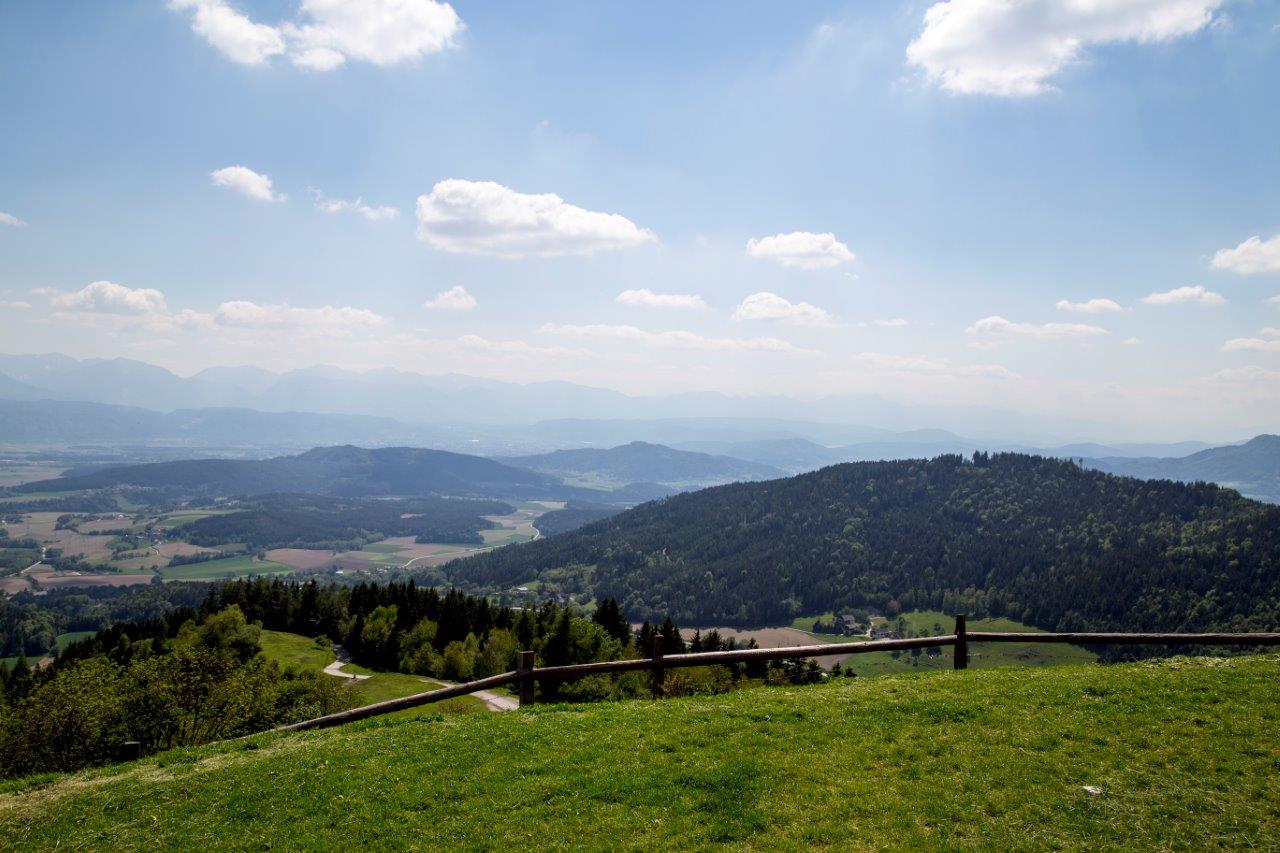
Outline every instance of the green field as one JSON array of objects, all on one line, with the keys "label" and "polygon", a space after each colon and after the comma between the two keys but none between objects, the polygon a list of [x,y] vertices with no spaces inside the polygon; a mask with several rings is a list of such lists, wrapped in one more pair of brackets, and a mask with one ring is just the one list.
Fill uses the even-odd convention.
[{"label": "green field", "polygon": [[[92,636],[97,632],[94,631],[64,632],[56,636],[55,642],[59,651],[64,650],[71,643],[77,640]],[[12,667],[19,660],[18,656],[0,658],[0,666]],[[28,663],[34,665],[36,661],[45,655],[41,654],[28,657]]]},{"label": "green field", "polygon": [[125,765],[10,784],[0,799],[0,820],[14,849],[391,849],[704,849],[1119,850],[1277,849],[1280,840],[1280,658],[1274,655],[1235,659],[1178,659],[1129,665],[977,670],[910,674],[808,687],[755,689],[711,697],[547,707],[514,713],[372,721],[327,731],[255,737],[248,742],[181,750]]},{"label": "green field", "polygon": [[171,567],[161,567],[158,571],[164,580],[216,580],[230,576],[239,577],[258,575],[290,574],[296,571],[293,567],[271,561],[260,561],[249,555],[239,556]]},{"label": "green field", "polygon": [[[1096,654],[1082,647],[1056,644],[1014,643],[972,643],[970,647],[970,668],[983,668],[1013,666],[1041,666],[1090,663],[1096,661]],[[922,652],[918,657],[903,651],[895,658],[891,652],[876,652],[852,657],[844,664],[861,676],[879,675],[917,670],[951,669],[954,664],[951,647],[942,647],[941,655],[933,656]],[[932,635],[949,634],[954,631],[954,617],[938,611],[913,611],[902,614],[908,633],[913,636],[927,633]],[[967,619],[967,627],[969,631],[1038,632],[1042,630],[1007,618]],[[816,618],[829,625],[834,617],[829,612],[820,617],[809,616],[796,618],[789,627],[808,632],[822,642],[867,642],[867,637],[853,637],[811,632]],[[876,625],[884,625],[886,620],[876,619]],[[896,623],[896,617],[888,622]]]},{"label": "green field", "polygon": [[199,510],[201,511],[181,512],[167,515],[157,519],[154,523],[155,528],[170,529],[182,526],[211,516],[227,514],[235,510]]},{"label": "green field", "polygon": [[[284,666],[291,666],[319,671],[336,659],[330,647],[317,645],[314,639],[286,632],[263,630],[259,636],[263,654],[270,659],[277,660]],[[429,691],[443,685],[417,676],[392,672],[377,672],[356,664],[348,664],[343,667],[344,672],[372,676],[351,683],[351,689],[359,691],[362,705]],[[486,710],[485,702],[473,697],[462,697],[418,709],[410,709],[392,716],[416,717],[443,713],[463,713]]]}]

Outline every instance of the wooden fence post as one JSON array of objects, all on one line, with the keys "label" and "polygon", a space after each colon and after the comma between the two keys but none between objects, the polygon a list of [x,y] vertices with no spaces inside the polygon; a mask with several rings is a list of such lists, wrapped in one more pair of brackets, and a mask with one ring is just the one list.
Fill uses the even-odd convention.
[{"label": "wooden fence post", "polygon": [[653,646],[652,655],[653,663],[651,689],[653,699],[660,699],[664,694],[664,688],[665,668],[662,663],[664,653],[662,636],[658,635],[653,638]]},{"label": "wooden fence post", "polygon": [[962,670],[967,668],[968,650],[968,644],[965,614],[955,614],[955,631],[956,639],[954,647],[954,669]]},{"label": "wooden fence post", "polygon": [[140,742],[136,741],[124,741],[119,752],[119,761],[134,761],[140,759]]},{"label": "wooden fence post", "polygon": [[519,683],[519,706],[524,707],[534,704],[534,678],[532,674],[534,667],[534,651],[520,651],[518,661],[518,672],[522,673]]}]

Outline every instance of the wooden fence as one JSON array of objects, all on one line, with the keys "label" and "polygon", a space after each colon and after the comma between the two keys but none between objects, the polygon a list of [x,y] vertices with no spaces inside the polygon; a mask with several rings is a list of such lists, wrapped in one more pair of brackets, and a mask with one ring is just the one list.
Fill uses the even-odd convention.
[{"label": "wooden fence", "polygon": [[652,655],[646,658],[536,668],[532,651],[520,651],[518,670],[431,691],[386,701],[280,727],[277,731],[323,728],[416,707],[515,683],[521,706],[533,703],[535,682],[542,680],[564,681],[591,675],[641,671],[650,671],[652,696],[659,699],[664,693],[665,671],[673,668],[794,659],[952,646],[954,669],[967,668],[969,644],[980,642],[1011,643],[1057,643],[1083,645],[1195,645],[1280,646],[1280,633],[1094,633],[968,632],[965,615],[957,615],[954,633],[948,635],[799,646],[665,655],[660,637],[655,639]]}]

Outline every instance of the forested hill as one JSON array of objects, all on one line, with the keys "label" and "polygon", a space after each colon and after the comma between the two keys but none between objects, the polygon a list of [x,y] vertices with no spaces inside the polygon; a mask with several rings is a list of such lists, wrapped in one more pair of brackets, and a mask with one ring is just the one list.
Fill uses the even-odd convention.
[{"label": "forested hill", "polygon": [[214,459],[164,462],[112,467],[83,475],[30,483],[18,488],[21,492],[64,491],[132,486],[211,494],[255,494],[267,492],[301,492],[354,496],[449,494],[453,495],[554,498],[563,493],[577,495],[581,490],[566,489],[556,477],[511,467],[485,458],[436,450],[409,448],[364,449],[350,446],[317,448],[299,455],[260,460],[232,460]]},{"label": "forested hill", "polygon": [[1119,478],[1062,461],[1016,454],[976,455],[972,460],[947,455],[932,460],[851,463],[781,480],[728,485],[646,504],[572,532],[453,563],[446,567],[459,582],[502,587],[542,578],[573,578],[598,596],[614,596],[635,618],[661,613],[686,623],[756,625],[855,606],[1006,614],[1047,629],[1280,629],[1280,508],[1257,503],[1217,486]]},{"label": "forested hill", "polygon": [[664,445],[636,441],[608,449],[592,448],[554,451],[550,453],[518,457],[499,457],[499,461],[515,466],[564,477],[613,485],[623,485],[636,482],[650,482],[673,485],[726,483],[731,481],[769,479],[784,476],[784,472],[772,466],[725,456],[673,449]]}]

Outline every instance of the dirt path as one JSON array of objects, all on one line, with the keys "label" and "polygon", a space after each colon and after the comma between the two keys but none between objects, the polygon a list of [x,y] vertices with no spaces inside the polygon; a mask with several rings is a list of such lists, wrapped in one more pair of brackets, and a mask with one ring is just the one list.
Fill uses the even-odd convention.
[{"label": "dirt path", "polygon": [[336,644],[332,646],[336,659],[323,669],[323,673],[333,676],[355,681],[361,681],[370,678],[370,675],[343,672],[342,667],[350,662],[349,656],[342,646]]},{"label": "dirt path", "polygon": [[[498,712],[519,710],[519,702],[516,698],[485,690],[470,694],[485,702],[489,710]],[[433,677],[431,680],[435,681],[445,687],[455,686],[455,683],[440,680]]]}]

